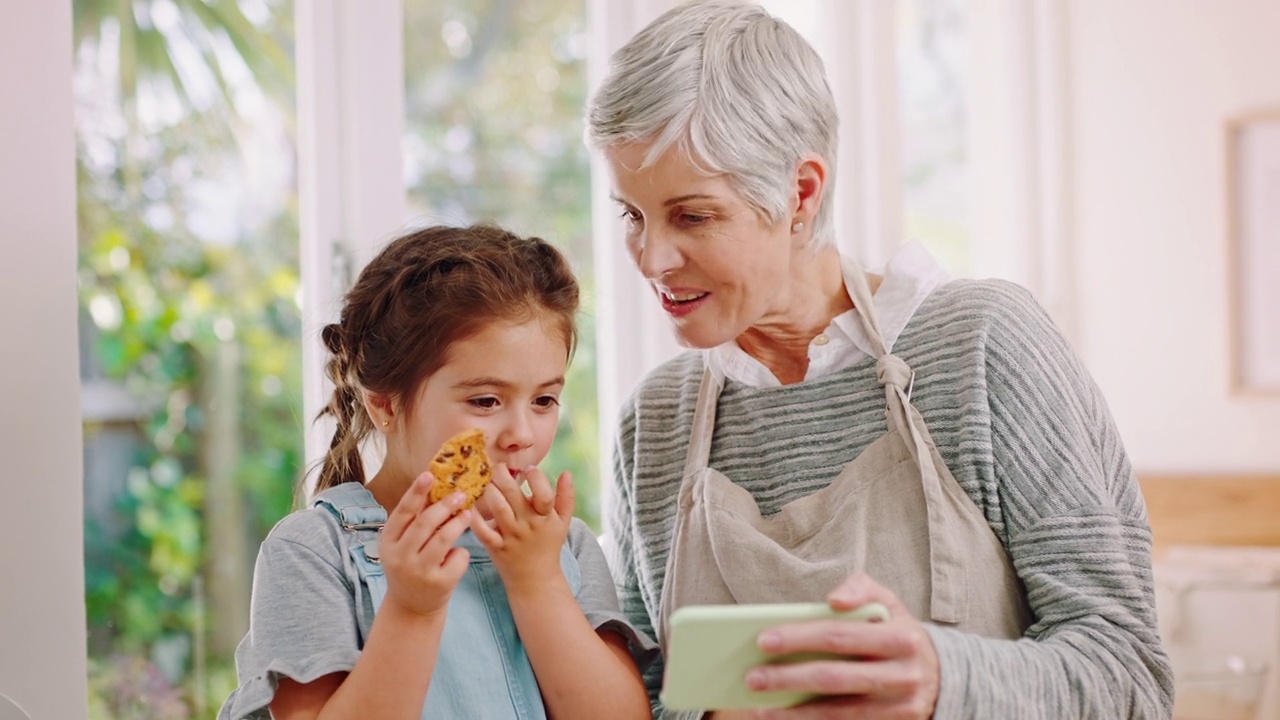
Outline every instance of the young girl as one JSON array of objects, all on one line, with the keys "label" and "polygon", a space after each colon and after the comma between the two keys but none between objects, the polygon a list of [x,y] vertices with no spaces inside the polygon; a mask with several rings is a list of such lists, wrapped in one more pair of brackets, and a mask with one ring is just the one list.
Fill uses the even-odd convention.
[{"label": "young girl", "polygon": [[[366,267],[346,297],[340,321],[323,329],[335,391],[328,409],[338,425],[309,508],[285,517],[262,544],[255,570],[250,630],[235,654],[240,684],[221,708],[219,720],[343,718],[649,718],[650,708],[639,673],[656,648],[622,616],[603,554],[586,524],[573,517],[574,493],[571,477],[562,473],[554,489],[537,467],[553,443],[567,362],[576,338],[577,283],[563,255],[541,239],[523,239],[494,227],[427,228],[393,241]],[[433,504],[427,500],[433,478],[425,471],[439,446],[457,431],[479,427],[487,436],[494,478],[474,510],[461,510],[461,492]],[[384,435],[386,458],[374,477],[366,478],[360,455],[361,442],[374,431]]]}]

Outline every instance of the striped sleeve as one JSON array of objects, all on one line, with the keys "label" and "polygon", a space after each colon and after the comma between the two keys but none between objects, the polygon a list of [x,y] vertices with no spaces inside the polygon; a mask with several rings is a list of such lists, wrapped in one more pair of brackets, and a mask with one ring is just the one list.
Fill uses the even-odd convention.
[{"label": "striped sleeve", "polygon": [[[613,463],[614,491],[612,501],[605,510],[604,524],[605,534],[609,539],[606,549],[622,612],[639,632],[653,638],[657,637],[649,614],[644,604],[635,562],[635,525],[632,520],[632,512],[635,506],[631,496],[631,489],[634,481],[627,469],[631,465],[623,459],[631,454],[627,452],[634,440],[634,414],[624,409],[615,443]],[[660,716],[662,709],[658,699],[665,665],[660,653],[644,670],[643,678],[655,716]]]},{"label": "striped sleeve", "polygon": [[1172,676],[1156,630],[1151,571],[1151,537],[1142,500],[1112,419],[1097,388],[1068,345],[1030,295],[1014,285],[986,284],[994,296],[988,316],[984,369],[990,428],[990,469],[998,488],[1009,553],[1026,588],[1035,621],[1022,640],[989,640],[930,625],[943,676],[935,719],[1012,717],[1049,720],[1076,718],[1168,719],[1172,705]]},{"label": "striped sleeve", "polygon": [[[634,397],[625,404],[621,413],[613,460],[614,494],[604,516],[605,533],[610,539],[608,556],[622,610],[639,632],[656,639],[654,622],[661,592],[659,584],[642,584],[636,560],[638,552],[642,552],[659,566],[665,565],[666,547],[656,552],[652,548],[655,538],[636,533],[640,529],[650,529],[638,525],[636,516],[639,507],[633,494],[636,481],[637,453],[637,414]],[[696,711],[680,712],[664,709],[659,698],[665,670],[664,658],[659,652],[656,658],[644,669],[643,676],[654,717],[663,720],[699,720],[704,713]],[[654,566],[648,573],[650,578],[663,571]]]}]

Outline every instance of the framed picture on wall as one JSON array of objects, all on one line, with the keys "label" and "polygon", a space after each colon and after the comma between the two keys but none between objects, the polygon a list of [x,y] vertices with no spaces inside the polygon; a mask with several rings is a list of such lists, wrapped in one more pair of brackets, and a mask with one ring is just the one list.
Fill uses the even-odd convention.
[{"label": "framed picture on wall", "polygon": [[1229,249],[1229,273],[1232,390],[1237,393],[1274,395],[1280,399],[1280,108],[1235,118],[1227,123]]}]

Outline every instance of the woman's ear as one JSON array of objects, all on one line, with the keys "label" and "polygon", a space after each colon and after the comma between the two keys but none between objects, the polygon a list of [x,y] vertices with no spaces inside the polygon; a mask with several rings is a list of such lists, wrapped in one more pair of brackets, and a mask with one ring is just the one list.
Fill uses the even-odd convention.
[{"label": "woman's ear", "polygon": [[796,169],[794,184],[793,214],[791,220],[792,226],[801,228],[812,227],[812,222],[824,198],[825,184],[827,173],[827,163],[817,154],[809,154],[802,158]]},{"label": "woman's ear", "polygon": [[395,405],[390,398],[384,395],[376,394],[365,391],[362,395],[362,399],[365,410],[375,428],[386,434],[394,427],[395,419]]}]

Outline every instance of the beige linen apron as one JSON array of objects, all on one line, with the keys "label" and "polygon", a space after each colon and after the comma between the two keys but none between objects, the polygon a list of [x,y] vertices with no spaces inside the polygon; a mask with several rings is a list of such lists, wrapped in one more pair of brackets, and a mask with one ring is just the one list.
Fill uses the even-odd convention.
[{"label": "beige linen apron", "polygon": [[763,518],[751,494],[708,465],[721,382],[707,369],[699,391],[660,607],[658,635],[665,646],[670,614],[684,605],[818,601],[855,571],[862,571],[893,592],[916,618],[991,637],[1019,638],[1031,621],[1024,592],[1005,549],[979,509],[950,473],[933,443],[921,415],[910,405],[911,369],[884,345],[865,274],[853,266],[844,279],[877,361],[877,379],[885,389],[889,430],[843,469],[830,486],[785,505],[777,514]]}]

